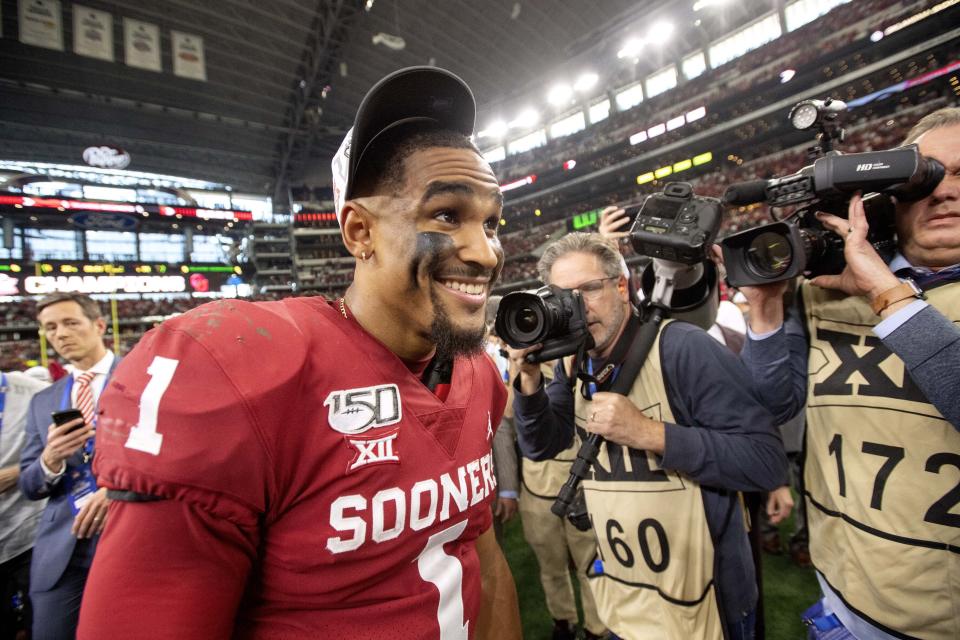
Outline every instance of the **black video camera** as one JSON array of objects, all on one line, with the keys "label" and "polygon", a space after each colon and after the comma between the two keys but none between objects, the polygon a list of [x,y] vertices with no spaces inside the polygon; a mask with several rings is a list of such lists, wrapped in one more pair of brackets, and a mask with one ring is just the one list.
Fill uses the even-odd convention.
[{"label": "black video camera", "polygon": [[[708,259],[708,252],[719,230],[722,219],[722,207],[717,199],[697,196],[693,193],[691,184],[682,182],[667,183],[662,193],[649,195],[638,210],[630,231],[630,241],[638,254],[689,265],[700,263]],[[626,214],[631,215],[634,211],[628,208]]]},{"label": "black video camera", "polygon": [[881,256],[888,261],[896,250],[894,197],[901,202],[918,201],[930,195],[944,177],[944,166],[937,161],[920,155],[916,144],[890,150],[842,155],[834,150],[794,174],[784,177],[733,184],[725,192],[723,200],[726,205],[739,206],[763,202],[773,207],[803,205],[787,219],[731,235],[721,240],[728,283],[735,287],[775,282],[804,274],[810,277],[841,273],[845,266],[842,238],[822,226],[815,216],[815,211],[823,211],[846,218],[849,199],[857,191],[865,191],[864,204],[870,227],[868,239]]},{"label": "black video camera", "polygon": [[586,311],[579,292],[548,285],[535,290],[509,293],[502,298],[496,316],[495,333],[513,348],[524,348],[542,343],[542,348],[526,355],[526,361],[532,363],[541,362],[574,354],[581,348],[590,349],[595,345],[587,326]]}]

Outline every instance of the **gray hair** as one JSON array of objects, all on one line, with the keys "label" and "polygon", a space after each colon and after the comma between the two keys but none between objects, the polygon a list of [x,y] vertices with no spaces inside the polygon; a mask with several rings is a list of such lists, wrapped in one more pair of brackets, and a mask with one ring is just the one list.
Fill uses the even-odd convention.
[{"label": "gray hair", "polygon": [[596,256],[606,277],[617,277],[623,274],[622,259],[618,249],[614,242],[597,233],[571,232],[546,248],[540,259],[537,266],[539,277],[545,283],[549,284],[550,273],[555,262],[564,255],[571,253],[582,253]]},{"label": "gray hair", "polygon": [[928,114],[919,120],[912,128],[907,135],[902,144],[907,145],[916,142],[921,136],[930,131],[936,129],[951,126],[960,125],[960,108],[952,107],[944,107]]}]

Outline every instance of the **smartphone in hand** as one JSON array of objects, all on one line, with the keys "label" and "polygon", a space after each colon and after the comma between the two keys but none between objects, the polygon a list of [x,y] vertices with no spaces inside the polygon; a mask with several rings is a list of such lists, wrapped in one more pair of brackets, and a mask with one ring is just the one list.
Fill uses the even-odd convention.
[{"label": "smartphone in hand", "polygon": [[[79,409],[73,408],[63,410],[50,413],[55,425],[60,426],[74,420],[79,418],[82,419],[83,415]],[[85,423],[80,423],[70,429],[67,434],[83,427]]]}]

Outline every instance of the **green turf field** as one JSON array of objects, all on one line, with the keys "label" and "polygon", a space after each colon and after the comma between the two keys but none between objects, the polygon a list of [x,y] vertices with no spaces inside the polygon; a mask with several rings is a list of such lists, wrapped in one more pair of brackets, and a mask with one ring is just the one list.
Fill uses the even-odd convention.
[{"label": "green turf field", "polygon": [[[800,619],[800,613],[810,606],[818,596],[818,586],[812,569],[800,569],[790,563],[788,554],[778,555],[763,555],[763,577],[767,640],[801,640],[806,638],[805,628]],[[543,593],[539,582],[537,562],[533,552],[524,540],[519,516],[506,525],[503,545],[505,554],[514,576],[517,586],[524,636],[526,640],[549,639],[552,628],[552,620],[545,607]],[[792,517],[782,529],[792,531]]]}]

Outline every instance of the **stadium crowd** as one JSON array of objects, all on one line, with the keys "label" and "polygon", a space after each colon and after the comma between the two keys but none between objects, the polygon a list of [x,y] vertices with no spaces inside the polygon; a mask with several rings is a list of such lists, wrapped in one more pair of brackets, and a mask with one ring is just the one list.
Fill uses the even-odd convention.
[{"label": "stadium crowd", "polygon": [[[831,79],[836,73],[830,64],[817,64],[818,59],[832,59],[837,50],[877,29],[877,25],[886,26],[937,3],[933,0],[905,3],[892,0],[847,3],[808,24],[699,77],[625,110],[612,112],[608,118],[570,136],[551,140],[544,146],[507,157],[493,166],[505,184],[527,175],[541,173],[545,167],[557,167],[569,158],[576,158],[582,169],[597,169],[631,158],[647,149],[668,143],[690,134],[692,128],[686,127],[637,145],[624,144],[627,138],[643,126],[662,122],[691,108],[707,106],[707,118],[693,122],[692,131],[699,132],[717,124],[723,116],[736,117],[760,107],[770,97],[763,91],[779,84],[780,73],[787,69],[816,72],[820,81]],[[869,52],[859,49],[848,61],[835,62],[837,67],[843,66],[845,72],[855,70],[875,61]],[[825,28],[827,22],[846,25],[841,31]],[[919,75],[924,69],[914,68],[909,72]],[[622,78],[625,84],[631,78]]]}]

